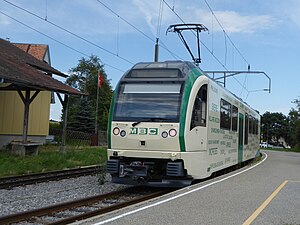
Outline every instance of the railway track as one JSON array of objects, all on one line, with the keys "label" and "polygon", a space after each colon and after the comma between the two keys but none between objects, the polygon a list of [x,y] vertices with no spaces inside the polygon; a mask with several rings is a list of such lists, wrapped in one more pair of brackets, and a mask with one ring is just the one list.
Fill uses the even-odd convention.
[{"label": "railway track", "polygon": [[69,178],[95,174],[101,170],[101,166],[87,166],[89,167],[85,167],[72,169],[58,171],[54,171],[42,173],[39,173],[24,175],[9,177],[0,178],[0,189],[4,189],[25,185],[38,183],[45,182],[53,180],[59,180]]},{"label": "railway track", "polygon": [[171,191],[171,189],[159,189],[140,187],[131,187],[123,190],[110,193],[68,202],[33,210],[9,215],[0,217],[0,224],[10,224],[15,223],[26,222],[26,224],[50,224],[54,225],[61,224],[66,224],[81,220],[116,210],[134,204],[156,197],[160,196],[167,193]]}]

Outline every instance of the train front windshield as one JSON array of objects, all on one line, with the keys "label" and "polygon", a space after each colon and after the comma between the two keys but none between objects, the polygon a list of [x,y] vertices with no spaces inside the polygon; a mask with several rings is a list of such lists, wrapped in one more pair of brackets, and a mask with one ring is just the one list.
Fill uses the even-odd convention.
[{"label": "train front windshield", "polygon": [[181,83],[124,83],[120,85],[118,94],[116,99],[114,113],[113,121],[134,121],[157,122],[179,122],[179,116],[181,101]]}]

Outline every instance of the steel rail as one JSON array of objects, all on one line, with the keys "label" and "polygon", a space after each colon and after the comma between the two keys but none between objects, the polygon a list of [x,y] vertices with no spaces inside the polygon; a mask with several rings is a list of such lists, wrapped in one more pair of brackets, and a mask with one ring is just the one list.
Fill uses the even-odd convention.
[{"label": "steel rail", "polygon": [[45,182],[53,180],[58,180],[63,179],[88,175],[95,174],[100,171],[102,167],[97,165],[98,166],[93,166],[77,168],[58,171],[54,171],[42,173],[37,173],[25,175],[15,176],[0,178],[0,189],[11,188],[13,187],[25,185],[38,183]]},{"label": "steel rail", "polygon": [[[86,206],[91,206],[96,203],[105,200],[112,199],[116,199],[117,197],[121,197],[127,194],[137,194],[140,192],[145,191],[145,187],[141,188],[137,187],[132,187],[118,191],[112,192],[107,194],[94,196],[86,198],[68,202],[57,204],[55,205],[18,213],[0,217],[0,224],[8,224],[20,222],[25,221],[35,221],[37,216],[38,217],[50,215],[55,217],[55,213],[67,210],[71,210],[79,207]],[[166,189],[162,190],[154,189],[156,191],[142,195],[142,197],[136,197],[128,201],[120,203],[115,204],[111,206],[101,208],[97,208],[88,212],[80,214],[81,215],[72,216],[55,221],[51,222],[47,221],[43,221],[43,218],[38,218],[38,222],[42,222],[49,224],[67,224],[76,221],[81,220],[92,217],[96,215],[100,215],[109,212],[134,204],[153,198],[160,196],[170,191],[172,189]]]}]

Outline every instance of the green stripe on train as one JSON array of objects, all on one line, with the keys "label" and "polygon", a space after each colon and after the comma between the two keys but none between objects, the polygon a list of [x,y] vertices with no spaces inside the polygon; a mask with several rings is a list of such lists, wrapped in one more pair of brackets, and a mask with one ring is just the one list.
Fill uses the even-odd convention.
[{"label": "green stripe on train", "polygon": [[180,150],[181,152],[185,152],[186,151],[185,146],[184,131],[185,129],[186,115],[188,103],[191,90],[196,80],[199,76],[203,75],[204,74],[200,73],[198,69],[192,69],[186,81],[186,82],[182,98],[182,101],[180,113],[180,123],[179,134]]},{"label": "green stripe on train", "polygon": [[114,108],[116,96],[118,91],[119,85],[119,83],[116,87],[112,97],[109,113],[108,131],[108,149],[111,149],[111,130],[112,120],[114,112]]}]

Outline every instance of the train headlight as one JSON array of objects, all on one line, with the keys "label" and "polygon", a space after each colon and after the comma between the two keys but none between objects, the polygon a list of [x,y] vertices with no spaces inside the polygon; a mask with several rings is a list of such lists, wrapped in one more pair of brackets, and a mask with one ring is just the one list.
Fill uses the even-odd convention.
[{"label": "train headlight", "polygon": [[126,131],[124,130],[123,130],[120,132],[120,136],[123,137],[127,136],[126,135]]},{"label": "train headlight", "polygon": [[177,135],[177,131],[174,129],[170,129],[169,132],[170,137],[175,137]]},{"label": "train headlight", "polygon": [[163,138],[167,138],[168,136],[168,132],[167,131],[163,131],[161,135]]},{"label": "train headlight", "polygon": [[117,127],[116,126],[113,130],[113,134],[116,135],[118,135],[120,133],[120,129]]}]

